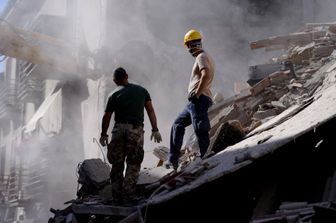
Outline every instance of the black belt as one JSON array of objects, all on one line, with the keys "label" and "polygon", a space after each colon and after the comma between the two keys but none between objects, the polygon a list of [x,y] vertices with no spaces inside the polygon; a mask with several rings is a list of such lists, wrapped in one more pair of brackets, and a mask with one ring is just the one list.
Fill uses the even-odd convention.
[{"label": "black belt", "polygon": [[134,127],[138,127],[142,126],[142,127],[145,125],[141,124],[132,122],[124,121],[118,121],[114,123],[117,124],[128,124],[133,126]]}]

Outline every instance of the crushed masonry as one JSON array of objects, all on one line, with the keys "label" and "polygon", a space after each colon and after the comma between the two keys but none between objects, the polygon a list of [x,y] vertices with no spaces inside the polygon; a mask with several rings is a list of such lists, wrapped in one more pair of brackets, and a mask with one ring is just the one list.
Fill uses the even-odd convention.
[{"label": "crushed masonry", "polygon": [[[125,222],[144,222],[148,206],[154,207],[179,197],[194,190],[202,185],[208,185],[212,182],[243,169],[247,171],[247,165],[257,162],[267,162],[264,156],[275,153],[279,147],[297,148],[291,144],[296,142],[298,137],[304,137],[305,141],[314,140],[314,145],[324,146],[326,135],[316,139],[311,135],[307,134],[312,127],[315,133],[318,127],[336,115],[333,109],[335,102],[330,89],[335,83],[336,53],[336,23],[309,23],[304,30],[284,36],[278,36],[252,42],[250,46],[252,50],[263,48],[267,50],[278,49],[286,50],[286,54],[274,59],[269,63],[251,66],[249,70],[249,88],[237,86],[237,94],[229,98],[223,98],[220,94],[216,98],[216,103],[208,113],[211,120],[211,141],[206,159],[201,160],[198,156],[198,151],[195,135],[190,136],[181,153],[180,161],[181,167],[176,171],[165,169],[162,165],[167,159],[169,149],[162,146],[155,148],[153,153],[159,160],[157,168],[144,170],[139,179],[137,192],[140,198],[138,205],[134,207],[127,207],[108,204],[106,192],[108,187],[106,169],[94,169],[95,173],[105,170],[105,175],[98,179],[103,184],[94,184],[97,180],[92,180],[92,175],[85,171],[79,174],[88,176],[78,182],[84,187],[85,193],[81,193],[77,199],[73,200],[67,209],[54,211],[55,217],[50,219],[49,223],[63,222],[69,216],[74,219],[88,216],[85,220],[79,222],[90,222],[89,217],[102,215],[111,222],[116,222],[121,219]],[[328,178],[327,185],[322,192],[325,198],[317,202],[295,202],[291,201],[280,203],[273,198],[277,194],[267,195],[261,193],[267,191],[271,192],[280,185],[273,185],[264,178],[259,181],[265,184],[259,186],[258,203],[254,204],[249,217],[252,223],[277,222],[323,222],[315,219],[336,219],[335,194],[331,188],[335,183],[335,175]],[[299,131],[297,125],[289,123],[292,118],[303,119],[308,118],[305,109],[311,109],[311,115],[318,114],[325,118],[331,112],[331,118],[327,118],[314,124],[313,121],[303,123],[301,127],[307,125],[306,129],[302,129],[295,135],[285,138],[279,138],[281,134]],[[323,111],[319,111],[318,106],[314,109],[315,103],[320,100],[330,100]],[[284,199],[290,196],[282,191]],[[245,185],[236,186],[237,190]],[[307,147],[305,142],[298,141]],[[286,178],[279,170],[281,177]],[[330,94],[327,98],[323,94]],[[271,209],[272,204],[277,207]],[[102,163],[96,166],[103,167]],[[226,180],[227,185],[231,184]],[[90,161],[85,161],[84,165]],[[257,164],[253,168],[258,168]]]}]

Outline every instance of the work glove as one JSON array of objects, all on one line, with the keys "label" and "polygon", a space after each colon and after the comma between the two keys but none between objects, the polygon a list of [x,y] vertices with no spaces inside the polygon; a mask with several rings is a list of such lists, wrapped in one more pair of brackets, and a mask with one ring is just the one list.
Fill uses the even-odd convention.
[{"label": "work glove", "polygon": [[188,101],[195,103],[197,102],[198,98],[195,92],[190,92],[188,95]]},{"label": "work glove", "polygon": [[152,130],[152,133],[150,137],[150,138],[152,142],[153,138],[155,143],[159,143],[163,140],[162,139],[160,132],[157,130]]},{"label": "work glove", "polygon": [[101,135],[101,136],[99,140],[100,144],[103,146],[109,145],[108,144],[108,135]]}]

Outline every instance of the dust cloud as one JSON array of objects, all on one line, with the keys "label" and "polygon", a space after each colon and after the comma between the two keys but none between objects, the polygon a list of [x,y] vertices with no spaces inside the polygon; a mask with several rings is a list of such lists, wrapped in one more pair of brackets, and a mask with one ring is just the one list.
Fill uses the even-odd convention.
[{"label": "dust cloud", "polygon": [[[75,196],[76,184],[75,172],[77,163],[84,159],[100,156],[98,146],[92,139],[100,136],[101,118],[103,114],[107,93],[113,91],[112,74],[114,68],[124,66],[131,80],[147,88],[151,95],[158,119],[158,126],[163,137],[162,145],[169,147],[170,129],[173,122],[186,103],[188,83],[194,60],[183,46],[183,36],[189,29],[197,29],[202,33],[204,48],[215,59],[216,69],[212,94],[221,93],[225,98],[233,95],[233,82],[245,82],[247,78],[247,70],[249,65],[266,62],[276,52],[266,53],[250,52],[249,42],[257,39],[294,32],[306,22],[326,22],[335,20],[334,11],[336,4],[331,0],[320,2],[315,1],[283,0],[266,1],[251,0],[247,1],[231,0],[172,0],[168,1],[122,0],[82,0],[69,9],[66,1],[48,1],[42,8],[45,14],[68,16],[68,21],[72,24],[68,30],[64,27],[46,27],[46,34],[58,34],[75,40],[76,52],[89,52],[95,64],[100,66],[103,78],[96,80],[85,80],[63,77],[57,84],[62,86],[63,99],[61,107],[63,128],[61,132],[30,140],[26,148],[31,148],[30,155],[24,157],[26,163],[42,162],[40,157],[45,157],[46,162],[50,162],[47,179],[50,185],[47,193],[54,199],[47,202],[50,206],[58,208],[62,202]],[[142,167],[154,167],[158,160],[151,154],[156,145],[149,140],[151,129],[147,116],[145,119],[145,160]],[[74,192],[56,199],[53,195],[65,190]],[[189,129],[185,137],[186,141],[191,130]],[[305,7],[308,1],[312,7]],[[42,25],[39,31],[44,32]],[[27,149],[20,151],[26,153]]]}]

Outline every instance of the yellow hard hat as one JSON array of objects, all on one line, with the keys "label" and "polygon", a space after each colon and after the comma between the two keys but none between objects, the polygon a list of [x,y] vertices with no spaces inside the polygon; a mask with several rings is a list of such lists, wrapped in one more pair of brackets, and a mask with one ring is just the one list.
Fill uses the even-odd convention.
[{"label": "yellow hard hat", "polygon": [[184,37],[184,44],[186,47],[186,43],[190,41],[197,40],[201,40],[202,38],[201,33],[196,30],[191,30],[187,32]]}]

